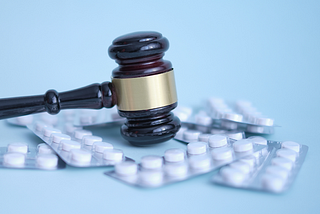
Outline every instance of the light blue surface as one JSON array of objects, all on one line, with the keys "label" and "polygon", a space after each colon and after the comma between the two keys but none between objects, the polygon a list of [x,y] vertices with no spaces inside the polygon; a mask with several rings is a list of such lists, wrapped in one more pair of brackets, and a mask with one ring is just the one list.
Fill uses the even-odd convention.
[{"label": "light blue surface", "polygon": [[[309,146],[309,151],[304,164],[291,189],[284,194],[276,195],[228,188],[214,185],[209,182],[212,173],[183,182],[152,190],[146,190],[130,187],[103,175],[107,168],[81,169],[70,167],[64,170],[54,171],[16,170],[0,169],[0,213],[258,213],[319,213],[320,177],[319,169],[320,155],[319,132],[320,110],[320,26],[320,5],[318,1],[274,1],[270,2],[242,1],[215,2],[214,1],[158,1],[152,3],[148,1],[62,1],[58,3],[51,1],[0,1],[0,70],[1,74],[0,97],[44,94],[46,90],[53,88],[59,91],[69,90],[93,83],[110,80],[111,72],[117,65],[108,57],[106,50],[114,38],[126,33],[143,30],[154,30],[160,32],[170,40],[170,48],[165,56],[174,66],[179,98],[179,103],[196,107],[208,96],[218,96],[228,100],[245,99],[249,100],[263,112],[274,117],[281,128],[277,128],[275,134],[266,137],[275,140],[292,140]],[[186,146],[173,140],[161,145],[148,148],[134,148],[122,140],[117,127],[110,129],[91,129],[94,133],[120,148],[129,156],[139,161],[140,157],[147,154],[162,154],[168,148]],[[35,146],[42,142],[26,129],[9,125],[0,120],[0,146],[6,146],[9,142],[23,141]]]}]

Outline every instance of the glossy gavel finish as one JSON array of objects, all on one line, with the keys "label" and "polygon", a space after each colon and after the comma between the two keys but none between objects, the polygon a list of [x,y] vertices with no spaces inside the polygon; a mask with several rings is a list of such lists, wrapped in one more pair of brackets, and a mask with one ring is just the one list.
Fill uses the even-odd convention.
[{"label": "glossy gavel finish", "polygon": [[[119,66],[113,70],[112,77],[119,79],[149,77],[165,74],[169,72],[173,72],[171,61],[163,60],[164,52],[168,50],[169,46],[168,40],[159,33],[150,31],[148,32],[138,32],[125,35],[117,38],[109,48],[109,56],[113,59],[115,59]],[[179,118],[175,117],[171,112],[177,105],[177,101],[167,105],[149,109],[137,110],[124,110],[118,107],[119,115],[128,119],[121,128],[121,135],[132,144],[138,146],[144,146],[164,142],[174,137],[180,128],[181,127]],[[164,96],[170,96],[170,94],[161,94]]]},{"label": "glossy gavel finish", "polygon": [[12,98],[8,98],[0,99],[0,119],[4,119],[8,118],[43,112],[47,112],[50,114],[57,114],[63,109],[87,108],[94,109],[99,109],[103,107],[110,108],[114,106],[116,101],[115,96],[112,95],[112,86],[110,82],[105,82],[101,84],[94,84],[74,90],[69,91],[60,93],[54,90],[48,90],[45,95],[31,96]]}]

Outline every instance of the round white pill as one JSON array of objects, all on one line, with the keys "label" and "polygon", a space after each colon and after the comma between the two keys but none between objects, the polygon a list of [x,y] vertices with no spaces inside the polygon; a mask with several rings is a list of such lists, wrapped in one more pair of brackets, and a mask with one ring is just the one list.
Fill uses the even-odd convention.
[{"label": "round white pill", "polygon": [[74,138],[79,139],[77,140],[82,140],[83,137],[87,135],[92,135],[92,132],[87,130],[80,129],[76,129],[73,134]]},{"label": "round white pill", "polygon": [[245,139],[241,140],[239,140],[233,143],[233,147],[236,153],[237,152],[244,152],[249,151],[253,149],[253,145],[251,140]]},{"label": "round white pill", "polygon": [[166,175],[167,175],[171,177],[183,177],[187,175],[188,171],[188,165],[186,164],[181,164],[177,163],[179,164],[173,163],[175,164],[167,164],[164,166]]},{"label": "round white pill", "polygon": [[195,119],[196,124],[207,126],[211,125],[212,123],[212,118],[206,115],[197,115],[196,114]]},{"label": "round white pill", "polygon": [[271,161],[272,165],[275,165],[280,166],[287,169],[287,170],[291,170],[293,166],[293,162],[290,160],[286,158],[278,157],[274,158]]},{"label": "round white pill", "polygon": [[286,141],[282,143],[281,147],[283,148],[290,149],[298,153],[299,153],[300,149],[300,144],[297,143],[292,141]]},{"label": "round white pill", "polygon": [[247,132],[254,133],[264,133],[265,131],[265,127],[261,126],[252,125],[248,125],[247,128]]},{"label": "round white pill", "polygon": [[58,164],[58,157],[54,154],[39,154],[36,159],[37,165],[38,167],[43,168],[49,169],[56,168]]},{"label": "round white pill", "polygon": [[123,152],[121,150],[117,149],[106,149],[108,150],[104,150],[103,154],[103,158],[107,160],[116,161],[122,161],[124,156]]},{"label": "round white pill", "polygon": [[170,162],[180,162],[185,160],[185,151],[181,149],[177,149],[173,148],[175,149],[169,149],[165,151],[164,155],[165,161]]},{"label": "round white pill", "polygon": [[141,158],[141,166],[146,169],[156,169],[161,168],[163,164],[163,160],[162,157],[153,155],[148,155],[150,156],[145,156]]},{"label": "round white pill", "polygon": [[186,114],[188,113],[176,111],[175,110],[174,115],[176,116],[181,120],[179,121],[185,122],[183,121],[187,121],[190,115]]},{"label": "round white pill", "polygon": [[18,167],[22,167],[25,163],[25,155],[21,153],[7,153],[3,155],[3,159],[4,165]]},{"label": "round white pill", "polygon": [[163,173],[160,171],[141,171],[139,174],[139,178],[142,185],[151,186],[158,186],[162,184],[163,180]]},{"label": "round white pill", "polygon": [[77,127],[75,126],[71,123],[66,123],[64,127],[65,132],[69,134],[73,134],[75,130],[81,129],[82,131],[82,127]]},{"label": "round white pill", "polygon": [[8,152],[13,152],[26,154],[28,151],[28,144],[18,142],[16,143],[12,143],[8,144]]},{"label": "round white pill", "polygon": [[234,121],[241,122],[243,120],[243,116],[241,114],[237,114],[232,112],[225,112],[223,116],[224,119],[226,119]]},{"label": "round white pill", "polygon": [[273,126],[274,122],[274,119],[262,116],[257,116],[259,117],[255,117],[254,122],[255,120],[255,124],[259,125],[268,126]]},{"label": "round white pill", "polygon": [[70,151],[73,149],[79,149],[81,148],[81,144],[75,141],[69,140],[61,140],[62,150],[69,152]]},{"label": "round white pill", "polygon": [[238,124],[232,121],[230,121],[222,120],[221,123],[221,127],[225,128],[226,129],[234,130],[238,128]]},{"label": "round white pill", "polygon": [[28,115],[24,116],[16,117],[15,119],[17,123],[18,124],[24,126],[32,123],[33,119],[33,115]]},{"label": "round white pill", "polygon": [[210,158],[206,155],[199,155],[195,156],[191,156],[189,159],[189,164],[192,169],[201,170],[205,170],[210,169],[211,163],[211,162]]},{"label": "round white pill", "polygon": [[91,146],[92,145],[96,142],[102,142],[102,138],[97,136],[89,135],[85,135],[84,137],[83,135],[82,142],[83,144]]},{"label": "round white pill", "polygon": [[187,129],[187,127],[181,127],[177,133],[176,134],[176,138],[181,139],[183,138],[183,134]]},{"label": "round white pill", "polygon": [[80,118],[80,123],[83,124],[90,124],[95,123],[95,122],[97,118],[95,115],[90,115],[84,114],[86,115],[81,115]]},{"label": "round white pill", "polygon": [[113,145],[109,143],[103,142],[96,142],[93,144],[94,150],[95,152],[99,153],[103,153],[104,150],[109,149],[113,149]]},{"label": "round white pill", "polygon": [[286,158],[294,162],[296,161],[297,153],[295,151],[287,149],[278,149],[276,153],[278,157],[281,157]]},{"label": "round white pill", "polygon": [[243,162],[249,165],[252,170],[255,165],[256,161],[256,157],[252,155],[251,156],[247,156],[243,158],[242,158],[238,161]]},{"label": "round white pill", "polygon": [[230,167],[226,166],[228,167],[224,167],[220,170],[220,174],[225,181],[233,185],[237,185],[235,186],[242,184],[246,178],[246,174],[245,174],[241,171],[238,169]]},{"label": "round white pill", "polygon": [[37,131],[42,132],[43,128],[48,126],[48,125],[41,121],[37,121],[36,123],[35,121],[34,127]]},{"label": "round white pill", "polygon": [[266,175],[262,176],[262,180],[261,180],[263,188],[270,191],[275,192],[281,192],[283,189],[285,183],[283,179],[281,177],[271,174],[264,174]]},{"label": "round white pill", "polygon": [[198,141],[208,143],[209,137],[213,135],[211,134],[200,134],[198,138]]},{"label": "round white pill", "polygon": [[201,133],[201,132],[194,130],[187,130],[183,132],[183,139],[190,141],[197,141],[199,136]]},{"label": "round white pill", "polygon": [[267,140],[265,138],[258,136],[254,136],[247,138],[250,139],[252,142],[253,140],[253,143],[260,145],[267,145]]},{"label": "round white pill", "polygon": [[61,130],[51,127],[44,127],[42,131],[42,133],[45,137],[49,137],[52,135],[50,134],[57,133],[61,133]]},{"label": "round white pill", "polygon": [[63,140],[71,140],[71,137],[69,135],[58,133],[53,133],[51,136],[51,141],[52,143],[61,144],[59,143]]},{"label": "round white pill", "polygon": [[266,173],[268,174],[272,174],[280,177],[285,180],[287,179],[289,175],[289,171],[286,169],[282,167],[273,165],[274,166],[268,166],[266,169]]},{"label": "round white pill", "polygon": [[237,161],[238,162],[234,162],[228,165],[232,168],[233,168],[237,169],[243,173],[245,174],[249,174],[251,172],[251,168],[249,164],[243,162]]},{"label": "round white pill", "polygon": [[243,132],[236,132],[234,133],[226,133],[225,135],[232,139],[239,140],[243,139],[244,137],[244,136]]},{"label": "round white pill", "polygon": [[211,135],[209,138],[208,142],[209,146],[213,148],[220,147],[227,145],[228,141],[226,136],[220,135]]},{"label": "round white pill", "polygon": [[207,149],[207,144],[203,142],[192,142],[187,145],[187,150],[189,154],[195,155],[202,154],[206,153]]},{"label": "round white pill", "polygon": [[136,163],[129,161],[125,161],[115,165],[115,171],[118,175],[122,176],[126,176],[135,175],[137,172],[138,168]]},{"label": "round white pill", "polygon": [[91,152],[85,150],[79,149],[73,149],[70,151],[72,159],[73,160],[77,162],[90,162],[92,158]]},{"label": "round white pill", "polygon": [[232,149],[228,147],[220,147],[222,148],[217,148],[212,150],[211,152],[213,159],[218,160],[227,160],[232,158]]},{"label": "round white pill", "polygon": [[38,154],[53,154],[55,153],[46,143],[42,143],[37,146],[38,150]]}]

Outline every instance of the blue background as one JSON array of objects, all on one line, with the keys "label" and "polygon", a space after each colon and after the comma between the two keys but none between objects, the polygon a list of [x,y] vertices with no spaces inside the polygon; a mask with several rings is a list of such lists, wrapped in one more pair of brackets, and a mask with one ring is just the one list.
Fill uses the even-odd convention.
[{"label": "blue background", "polygon": [[[114,38],[127,33],[144,30],[160,31],[170,42],[170,48],[164,57],[173,63],[180,104],[196,107],[206,98],[210,96],[222,97],[228,100],[244,99],[249,100],[264,113],[274,117],[281,128],[277,128],[275,134],[266,137],[275,140],[292,140],[309,146],[309,152],[302,168],[290,191],[280,195],[234,189],[214,185],[209,182],[212,173],[179,183],[152,190],[147,190],[130,187],[102,174],[110,168],[81,169],[70,167],[64,170],[54,171],[18,170],[0,169],[0,213],[7,213],[150,213],[319,213],[320,179],[319,167],[320,157],[319,131],[320,111],[319,88],[320,74],[320,3],[315,1],[157,1],[118,1],[0,1],[0,70],[1,74],[0,97],[8,97],[41,94],[52,88],[58,91],[65,91],[93,83],[110,80],[111,71],[118,65],[108,57],[106,51]],[[149,154],[162,155],[166,149],[174,147],[185,148],[184,144],[171,140],[164,144],[148,148],[133,148],[120,137],[118,127],[110,129],[92,129],[93,133],[100,136],[124,151],[126,155],[139,161],[141,156]],[[35,146],[42,142],[27,129],[10,125],[0,120],[0,147],[12,142],[23,141]]]}]

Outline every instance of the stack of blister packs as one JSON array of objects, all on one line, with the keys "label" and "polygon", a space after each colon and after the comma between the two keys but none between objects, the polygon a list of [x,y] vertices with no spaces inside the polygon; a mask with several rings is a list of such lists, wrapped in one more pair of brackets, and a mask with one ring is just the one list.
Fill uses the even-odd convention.
[{"label": "stack of blister packs", "polygon": [[5,168],[54,170],[65,168],[66,164],[76,167],[92,167],[115,166],[114,170],[105,172],[106,175],[129,185],[145,188],[154,188],[186,180],[219,169],[219,172],[212,177],[212,183],[237,188],[258,190],[276,193],[281,193],[290,187],[301,167],[309,147],[290,141],[279,142],[267,140],[260,136],[252,136],[246,139],[246,134],[272,134],[276,126],[273,119],[262,114],[250,102],[239,101],[234,104],[227,102],[222,99],[210,98],[204,106],[195,113],[192,108],[179,106],[174,112],[181,120],[182,126],[174,139],[187,145],[185,149],[172,148],[165,151],[164,156],[149,155],[142,157],[139,164],[124,155],[124,152],[118,149],[98,136],[94,136],[91,131],[82,128],[86,126],[104,126],[124,123],[124,119],[120,117],[115,109],[91,110],[67,110],[56,116],[49,115],[45,113],[8,119],[9,123],[28,127],[33,133],[43,140],[44,144],[39,144],[37,148],[30,148],[24,143],[11,143],[6,147],[0,149],[0,167]]}]

